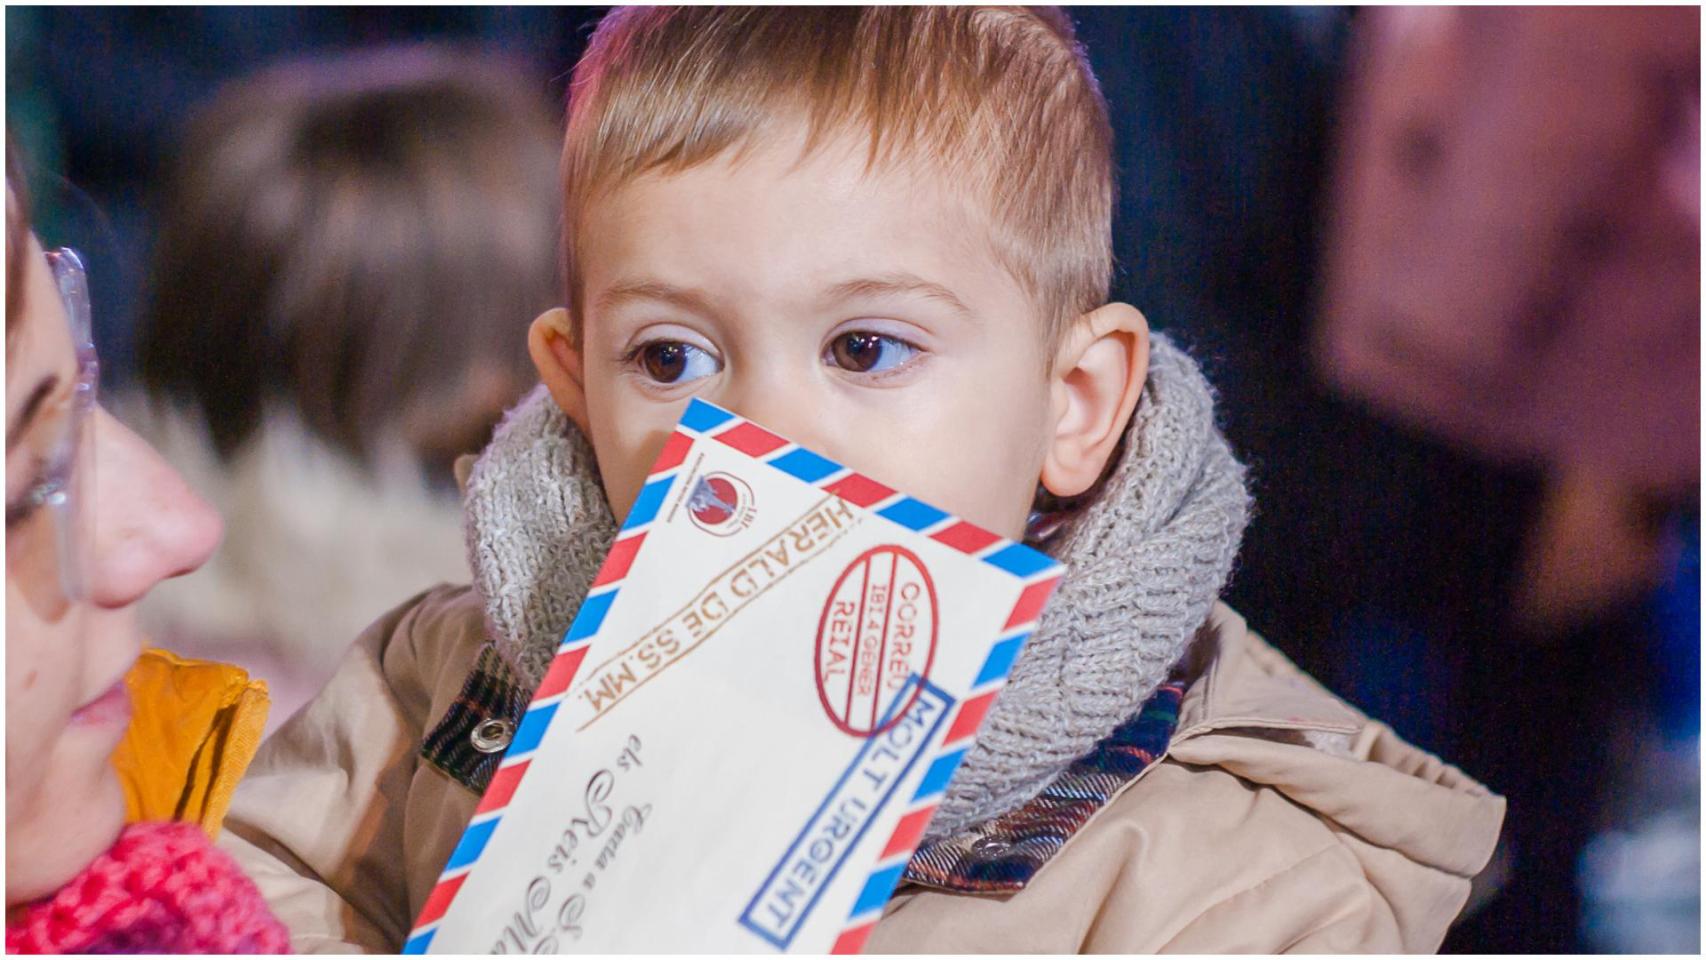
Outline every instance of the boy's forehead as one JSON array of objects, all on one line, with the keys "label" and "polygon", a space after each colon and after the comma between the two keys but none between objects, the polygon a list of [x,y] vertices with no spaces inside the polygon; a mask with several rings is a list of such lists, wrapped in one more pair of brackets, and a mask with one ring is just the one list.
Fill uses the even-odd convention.
[{"label": "boy's forehead", "polygon": [[1039,331],[1049,327],[1046,309],[1012,262],[975,175],[954,176],[925,149],[889,151],[873,159],[870,139],[861,131],[844,131],[811,143],[804,124],[796,124],[683,168],[656,167],[625,182],[582,209],[577,304],[595,314],[624,303],[666,303],[700,314],[735,314],[749,310],[829,308],[831,304],[926,302],[956,316],[979,319],[1019,306]]},{"label": "boy's forehead", "polygon": [[776,241],[775,254],[859,255],[860,260],[882,260],[885,254],[902,259],[892,269],[909,269],[903,252],[916,247],[922,255],[937,254],[961,260],[993,255],[988,239],[990,224],[982,194],[963,177],[955,178],[925,153],[894,153],[873,159],[868,138],[848,133],[810,144],[802,127],[790,127],[786,133],[739,145],[701,163],[678,169],[660,167],[631,178],[589,203],[582,220],[584,228],[606,244],[582,246],[590,262],[612,255],[626,259],[657,252],[657,246],[696,245],[708,240],[731,250],[763,233]]},{"label": "boy's forehead", "polygon": [[784,178],[815,183],[822,189],[873,194],[925,195],[933,201],[946,201],[987,221],[986,164],[969,158],[957,159],[944,153],[942,146],[920,137],[888,137],[880,141],[871,129],[847,122],[817,126],[803,113],[787,112],[766,120],[719,152],[687,163],[666,160],[609,184],[586,204],[589,208],[597,206],[600,199],[619,197],[629,187],[684,177],[725,190],[741,186],[781,185]]}]

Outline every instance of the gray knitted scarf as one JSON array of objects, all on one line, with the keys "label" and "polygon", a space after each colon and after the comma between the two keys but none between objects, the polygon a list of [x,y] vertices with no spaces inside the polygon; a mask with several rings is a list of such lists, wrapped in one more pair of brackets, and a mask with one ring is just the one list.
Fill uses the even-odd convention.
[{"label": "gray knitted scarf", "polygon": [[[925,839],[943,838],[1022,805],[1140,707],[1182,657],[1227,579],[1250,510],[1243,469],[1214,425],[1213,393],[1194,361],[1159,334],[1153,337],[1148,378],[1117,464],[1096,496],[1073,512],[1046,546],[1068,571],[938,809]],[[469,475],[465,521],[471,561],[496,647],[529,686],[539,682],[617,532],[588,442],[540,387],[510,412]]]}]

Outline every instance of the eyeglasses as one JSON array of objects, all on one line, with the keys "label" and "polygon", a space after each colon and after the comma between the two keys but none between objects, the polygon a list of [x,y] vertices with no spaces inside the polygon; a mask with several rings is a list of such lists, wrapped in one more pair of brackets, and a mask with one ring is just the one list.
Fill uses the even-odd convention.
[{"label": "eyeglasses", "polygon": [[79,254],[67,247],[45,254],[65,311],[78,369],[69,414],[61,420],[59,435],[52,441],[40,481],[22,495],[14,509],[23,514],[39,510],[48,516],[53,532],[51,546],[56,558],[60,586],[65,599],[72,602],[87,599],[87,562],[90,557],[90,525],[85,494],[90,485],[94,466],[92,435],[88,421],[96,403],[99,365],[93,342],[86,272]]}]

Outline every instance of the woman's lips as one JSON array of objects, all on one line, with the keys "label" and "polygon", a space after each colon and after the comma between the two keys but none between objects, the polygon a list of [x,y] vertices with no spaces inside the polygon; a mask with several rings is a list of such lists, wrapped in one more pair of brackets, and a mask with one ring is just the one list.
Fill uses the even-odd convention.
[{"label": "woman's lips", "polygon": [[75,725],[122,725],[129,722],[131,714],[131,704],[125,681],[121,678],[101,696],[76,710],[71,717],[71,723]]}]

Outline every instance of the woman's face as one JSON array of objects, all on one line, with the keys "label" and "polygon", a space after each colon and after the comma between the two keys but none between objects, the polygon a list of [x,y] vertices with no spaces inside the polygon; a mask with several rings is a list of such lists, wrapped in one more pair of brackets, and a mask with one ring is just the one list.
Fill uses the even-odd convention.
[{"label": "woman's face", "polygon": [[[79,361],[65,307],[44,253],[32,236],[26,249],[6,253],[26,257],[21,302],[8,334],[6,393],[6,902],[8,907],[55,891],[114,841],[124,821],[124,797],[109,761],[131,715],[122,680],[142,647],[133,607],[157,582],[200,567],[219,541],[220,520],[148,446],[97,407],[87,412],[79,442],[71,444]],[[56,475],[64,478],[71,498],[61,506],[45,495]]]}]

